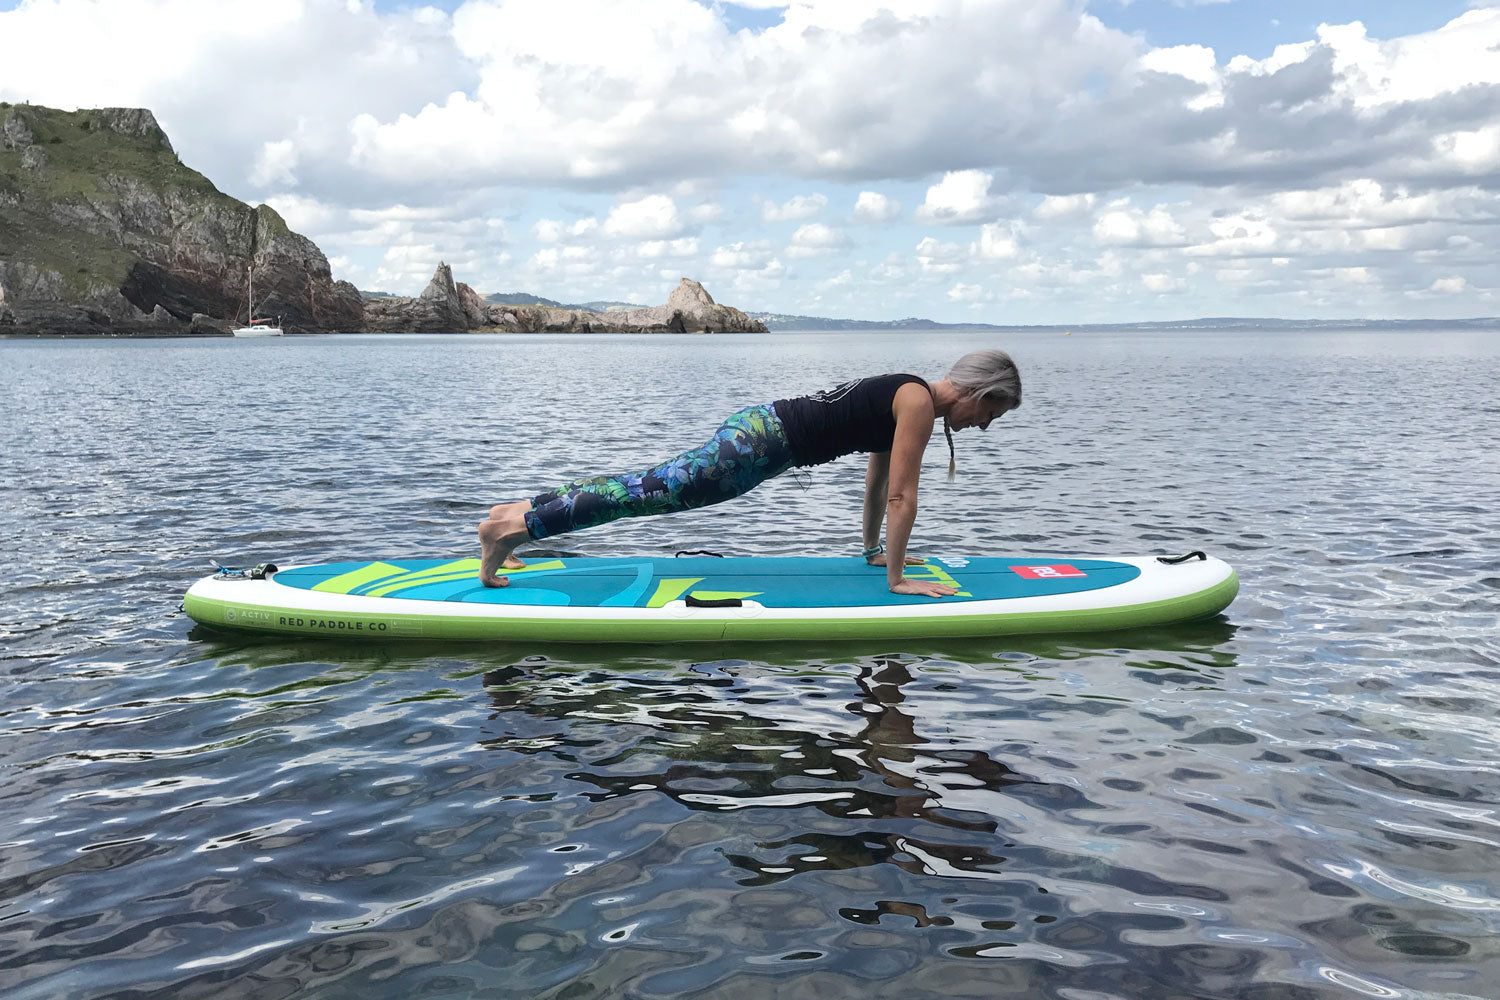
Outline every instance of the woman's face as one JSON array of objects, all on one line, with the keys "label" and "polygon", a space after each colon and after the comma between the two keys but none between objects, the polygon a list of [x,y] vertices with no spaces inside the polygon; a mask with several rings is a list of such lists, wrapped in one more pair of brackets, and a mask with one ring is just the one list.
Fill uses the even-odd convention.
[{"label": "woman's face", "polygon": [[1009,411],[1006,404],[989,397],[978,397],[964,396],[954,406],[949,415],[949,426],[955,430],[970,427],[977,427],[982,430],[986,429],[993,420]]}]

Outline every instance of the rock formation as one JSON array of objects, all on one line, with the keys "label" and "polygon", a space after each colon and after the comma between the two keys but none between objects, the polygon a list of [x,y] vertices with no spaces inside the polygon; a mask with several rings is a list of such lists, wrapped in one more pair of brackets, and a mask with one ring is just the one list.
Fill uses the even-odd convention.
[{"label": "rock formation", "polygon": [[326,257],[311,241],[291,231],[268,205],[252,208],[219,192],[205,177],[183,165],[150,110],[113,108],[64,112],[38,106],[0,104],[0,320],[10,332],[65,334],[214,332],[246,317],[246,271],[254,266],[257,315],[277,317],[289,332],[359,331],[364,311],[356,288],[333,280]]},{"label": "rock formation", "polygon": [[472,327],[459,293],[459,286],[455,286],[450,266],[440,263],[427,287],[415,298],[390,297],[370,300],[364,303],[364,329],[369,332],[464,332]]},{"label": "rock formation", "polygon": [[416,298],[378,297],[365,301],[365,329],[378,332],[766,332],[766,326],[737,309],[717,304],[699,282],[684,277],[663,306],[603,312],[540,305],[520,305],[487,303],[465,283],[454,283],[449,265],[441,262],[426,289]]}]

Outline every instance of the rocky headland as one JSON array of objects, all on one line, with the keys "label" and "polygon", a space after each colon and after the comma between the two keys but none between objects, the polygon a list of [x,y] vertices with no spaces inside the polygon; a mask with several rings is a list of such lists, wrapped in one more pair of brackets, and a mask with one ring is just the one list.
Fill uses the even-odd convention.
[{"label": "rocky headland", "polygon": [[150,110],[111,108],[65,112],[39,106],[0,104],[0,333],[69,334],[227,332],[232,323],[246,319],[246,269],[255,268],[256,314],[279,318],[289,332],[360,330],[363,320],[362,300],[353,284],[333,280],[326,257],[310,240],[291,231],[275,211],[264,205],[253,208],[220,192],[204,176],[182,164]]},{"label": "rocky headland", "polygon": [[662,307],[602,311],[487,302],[465,284],[455,284],[448,265],[442,265],[419,297],[364,299],[352,283],[333,280],[327,258],[311,240],[294,232],[270,206],[251,207],[219,191],[207,178],[183,164],[149,109],[109,108],[64,112],[36,105],[0,103],[0,335],[223,334],[248,318],[246,276],[253,267],[256,316],[276,318],[289,333],[348,332],[737,332],[764,332],[767,327],[740,311],[717,304],[699,283],[685,278]]},{"label": "rocky headland", "polygon": [[766,326],[737,309],[716,303],[699,282],[683,277],[664,305],[631,309],[612,309],[600,312],[541,304],[527,305],[488,302],[465,283],[454,283],[450,266],[441,262],[422,295],[412,298],[382,297],[365,301],[365,330],[372,332],[684,332],[691,333],[766,332]]}]

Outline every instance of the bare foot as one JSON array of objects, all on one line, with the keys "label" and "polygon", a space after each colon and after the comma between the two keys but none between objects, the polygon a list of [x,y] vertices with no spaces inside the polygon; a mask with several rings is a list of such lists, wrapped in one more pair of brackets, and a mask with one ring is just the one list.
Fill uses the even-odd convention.
[{"label": "bare foot", "polygon": [[[497,520],[503,518],[507,510],[518,505],[514,503],[493,506],[490,510],[489,516],[491,520]],[[509,569],[525,568],[526,564],[523,560],[513,554],[505,558],[502,568]],[[523,502],[523,516],[525,511],[532,509],[530,502]]]},{"label": "bare foot", "polygon": [[492,510],[492,515],[498,512],[500,516],[480,523],[478,531],[482,549],[479,579],[487,587],[502,587],[508,585],[509,579],[496,575],[501,568],[517,568],[521,561],[512,559],[511,554],[515,547],[528,539],[524,516],[526,511],[530,509],[530,502],[523,502],[500,506]]}]

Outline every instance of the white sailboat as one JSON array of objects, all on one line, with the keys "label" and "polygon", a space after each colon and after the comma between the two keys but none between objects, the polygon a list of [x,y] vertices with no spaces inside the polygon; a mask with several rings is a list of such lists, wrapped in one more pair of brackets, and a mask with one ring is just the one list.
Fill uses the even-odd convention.
[{"label": "white sailboat", "polygon": [[248,325],[234,328],[231,333],[236,337],[276,337],[283,336],[283,331],[278,322],[274,323],[268,318],[257,320],[254,316],[253,281],[253,267],[247,271],[247,283]]}]

